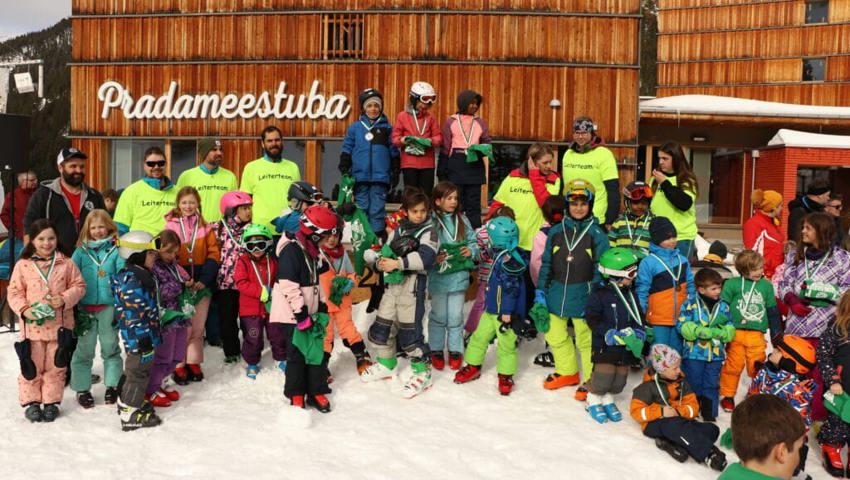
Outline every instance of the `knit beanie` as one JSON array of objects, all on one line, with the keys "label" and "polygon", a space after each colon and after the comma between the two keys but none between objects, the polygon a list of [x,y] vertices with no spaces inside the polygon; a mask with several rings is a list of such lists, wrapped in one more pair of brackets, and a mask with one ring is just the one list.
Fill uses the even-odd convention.
[{"label": "knit beanie", "polygon": [[210,137],[206,137],[198,140],[197,144],[198,146],[198,153],[201,159],[205,158],[208,153],[213,149],[217,147],[221,147],[221,143],[218,139]]},{"label": "knit beanie", "polygon": [[716,241],[712,242],[709,248],[708,253],[718,256],[721,259],[725,259],[728,254],[728,250],[726,245],[722,242],[718,240],[714,240]]},{"label": "knit beanie", "polygon": [[752,192],[751,200],[754,207],[761,210],[766,213],[771,213],[782,203],[783,199],[780,193],[773,190],[765,190],[757,189]]},{"label": "knit beanie", "polygon": [[661,216],[656,216],[650,223],[649,231],[650,231],[651,242],[657,245],[672,237],[676,237],[677,233],[675,227],[669,219]]},{"label": "knit beanie", "polygon": [[827,184],[818,182],[813,182],[807,189],[807,195],[822,195],[826,193],[831,191],[831,187]]},{"label": "knit beanie", "polygon": [[651,348],[649,355],[649,359],[654,370],[660,373],[671,368],[674,368],[680,364],[681,358],[680,354],[674,349],[664,344],[654,344]]}]

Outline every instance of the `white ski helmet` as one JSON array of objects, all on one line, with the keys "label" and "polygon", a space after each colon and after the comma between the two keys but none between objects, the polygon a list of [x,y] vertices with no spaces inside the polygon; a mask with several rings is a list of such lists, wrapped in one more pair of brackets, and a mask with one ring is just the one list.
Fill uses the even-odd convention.
[{"label": "white ski helmet", "polygon": [[125,260],[129,258],[132,254],[156,248],[153,240],[153,236],[149,233],[144,231],[130,231],[120,237],[118,241],[119,251],[119,256]]},{"label": "white ski helmet", "polygon": [[412,84],[409,95],[411,103],[415,105],[417,101],[424,98],[423,103],[435,103],[437,95],[433,86],[427,82],[417,81]]}]

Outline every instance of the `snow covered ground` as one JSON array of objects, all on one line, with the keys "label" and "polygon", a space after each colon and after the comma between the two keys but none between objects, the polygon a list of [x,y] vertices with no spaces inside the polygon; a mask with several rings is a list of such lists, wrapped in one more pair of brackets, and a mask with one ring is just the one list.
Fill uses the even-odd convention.
[{"label": "snow covered ground", "polygon": [[[359,382],[352,354],[338,342],[330,366],[334,377],[331,414],[291,408],[282,396],[283,375],[275,369],[269,352],[263,357],[263,370],[255,382],[244,377],[244,365],[225,367],[221,349],[206,347],[205,381],[180,388],[183,398],[172,407],[157,410],[165,422],[158,428],[122,433],[115,408],[103,405],[104,384],[95,385],[92,391],[98,403],[94,410],[83,411],[67,389],[60,416],[53,424],[31,424],[25,420],[17,398],[18,363],[12,346],[16,335],[2,334],[0,344],[0,479],[104,478],[141,479],[198,478],[295,479],[312,478],[355,479],[403,479],[554,478],[675,480],[716,478],[717,473],[691,460],[681,465],[656,448],[627,414],[631,391],[641,378],[633,373],[625,392],[616,399],[626,418],[620,423],[597,424],[583,411],[583,404],[573,399],[574,386],[551,392],[541,387],[548,370],[532,364],[534,355],[543,349],[542,337],[520,346],[520,366],[513,395],[501,397],[496,388],[495,351],[489,351],[481,379],[465,385],[453,384],[453,371],[434,372],[434,386],[419,397],[407,401],[401,397],[401,382],[396,380],[370,384]],[[807,470],[815,478],[827,478],[813,448]],[[363,302],[355,307],[358,326],[364,333],[370,322]],[[720,413],[719,427],[728,428],[730,414]],[[94,373],[103,373],[96,359]],[[727,452],[730,463],[736,460],[733,452]]]}]

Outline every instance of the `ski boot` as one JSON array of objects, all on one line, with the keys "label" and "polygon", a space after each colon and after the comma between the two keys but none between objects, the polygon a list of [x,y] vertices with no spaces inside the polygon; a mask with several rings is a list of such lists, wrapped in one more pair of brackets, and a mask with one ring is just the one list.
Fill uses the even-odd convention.
[{"label": "ski boot", "polygon": [[686,449],[666,439],[660,438],[656,438],[655,443],[658,448],[666,452],[678,462],[683,463],[688,459],[689,455]]},{"label": "ski boot", "polygon": [[51,403],[49,404],[45,404],[43,410],[43,417],[42,422],[53,422],[60,414],[59,403]]},{"label": "ski boot", "polygon": [[283,373],[285,373],[287,364],[287,361],[285,360],[280,360],[282,361],[278,361],[277,366],[279,370]]},{"label": "ski boot", "polygon": [[578,387],[574,395],[574,398],[578,401],[586,401],[589,391],[586,385],[587,384],[585,384]]},{"label": "ski boot", "polygon": [[249,364],[246,368],[246,376],[251,379],[255,380],[260,370],[260,369],[259,365],[255,364]]},{"label": "ski boot", "polygon": [[456,352],[449,352],[449,369],[456,371],[460,369],[462,365],[463,361],[463,354]]},{"label": "ski boot", "polygon": [[329,401],[325,395],[317,395],[307,396],[306,404],[317,409],[320,413],[329,413],[331,410],[331,406]]},{"label": "ski boot", "polygon": [[204,379],[204,375],[200,365],[198,364],[187,364],[187,371],[188,375],[187,377],[189,381],[194,382],[199,382]]},{"label": "ski boot", "polygon": [[117,387],[107,387],[104,397],[104,402],[108,405],[112,405],[116,403],[118,398],[119,393]]},{"label": "ski boot", "polygon": [[410,399],[418,395],[431,387],[431,370],[429,365],[424,362],[412,362],[411,365],[413,373],[404,384],[403,397],[407,399]]},{"label": "ski boot", "polygon": [[822,445],[823,465],[825,469],[832,477],[843,478],[845,472],[841,457],[841,446],[829,445]]},{"label": "ski boot", "polygon": [[543,367],[550,368],[554,367],[554,359],[552,354],[550,351],[546,351],[537,355],[534,360],[534,364],[538,365]]},{"label": "ski boot", "polygon": [[431,363],[434,369],[442,371],[445,367],[446,362],[445,357],[443,352],[431,352],[430,356],[431,358]]},{"label": "ski boot", "polygon": [[[396,374],[396,366],[397,362],[396,359],[383,359],[379,357],[376,362],[365,369],[360,376],[361,381],[366,382],[371,382],[390,379]],[[392,364],[392,368],[388,368],[384,363],[384,362]]]},{"label": "ski boot", "polygon": [[290,405],[299,408],[305,408],[305,402],[304,395],[295,395],[290,398]]},{"label": "ski boot", "polygon": [[587,405],[585,407],[591,418],[601,424],[606,423],[609,419],[602,404],[603,400],[602,396],[590,393],[586,399]]},{"label": "ski boot", "polygon": [[90,409],[94,407],[95,401],[90,391],[76,392],[76,399],[78,403],[82,408],[86,409]]},{"label": "ski boot", "polygon": [[363,351],[363,352],[359,354],[355,354],[356,366],[358,374],[362,375],[365,370],[370,367],[373,363],[370,355],[367,351]]},{"label": "ski boot", "polygon": [[467,364],[458,371],[455,375],[454,379],[454,383],[461,384],[469,382],[479,378],[481,374],[481,367]]},{"label": "ski boot", "polygon": [[498,374],[498,389],[501,395],[508,396],[511,392],[513,388],[514,383],[512,377],[512,375]]},{"label": "ski boot", "polygon": [[733,398],[731,397],[723,397],[720,401],[720,405],[722,409],[726,412],[731,412],[733,411],[735,407],[735,403]]},{"label": "ski boot", "polygon": [[158,390],[150,395],[145,395],[145,401],[150,403],[152,406],[157,407],[165,408],[171,406],[171,402],[167,396],[160,390]]},{"label": "ski boot", "polygon": [[119,398],[117,404],[123,432],[124,431],[129,431],[141,428],[148,428],[160,425],[163,421],[156,414],[152,406],[148,403],[144,404],[141,408],[135,408],[125,404]]},{"label": "ski boot", "polygon": [[622,420],[623,416],[614,402],[612,394],[606,394],[602,396],[602,402],[603,408],[608,419],[614,422],[618,422]]},{"label": "ski boot", "polygon": [[727,464],[725,453],[716,446],[712,446],[712,448],[708,456],[706,457],[705,462],[710,468],[716,471],[722,471],[726,468]]},{"label": "ski boot", "polygon": [[558,389],[567,386],[578,385],[580,380],[578,373],[571,375],[561,375],[557,373],[552,373],[546,377],[543,385],[545,389],[552,390]]},{"label": "ski boot", "polygon": [[172,376],[172,380],[178,385],[184,386],[189,384],[188,374],[187,367],[176,367]]},{"label": "ski boot", "polygon": [[43,412],[41,406],[38,402],[32,402],[24,406],[27,407],[25,411],[25,418],[34,423],[43,422]]}]

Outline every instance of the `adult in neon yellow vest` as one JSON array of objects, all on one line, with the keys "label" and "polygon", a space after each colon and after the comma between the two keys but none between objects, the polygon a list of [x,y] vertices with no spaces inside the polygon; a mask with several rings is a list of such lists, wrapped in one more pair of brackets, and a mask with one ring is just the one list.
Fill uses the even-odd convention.
[{"label": "adult in neon yellow vest", "polygon": [[487,216],[488,220],[499,207],[508,206],[514,211],[519,231],[519,247],[530,252],[532,248],[534,238],[545,221],[541,208],[546,199],[551,195],[559,195],[563,186],[560,177],[556,171],[554,152],[551,146],[539,143],[533,145],[529,148],[526,161],[518,168],[513,170],[501,183],[490,206]]},{"label": "adult in neon yellow vest", "polygon": [[154,146],[145,150],[143,163],[144,177],[126,188],[121,195],[115,210],[114,219],[121,234],[131,231],[144,231],[156,237],[164,228],[166,222],[164,216],[175,207],[177,190],[171,181],[165,174],[166,160],[165,155],[160,147]]},{"label": "adult in neon yellow vest", "polygon": [[620,201],[620,191],[619,176],[615,157],[609,149],[603,146],[603,140],[597,133],[596,126],[590,117],[580,116],[575,119],[573,127],[574,133],[574,140],[562,159],[562,180],[565,185],[574,180],[580,179],[588,181],[593,185],[596,195],[592,213],[607,231],[619,215]]},{"label": "adult in neon yellow vest", "polygon": [[659,165],[652,173],[654,177],[652,184],[655,195],[652,201],[651,210],[654,215],[666,217],[673,223],[677,232],[677,248],[686,258],[690,258],[693,252],[694,241],[697,231],[695,208],[695,203],[698,193],[697,178],[691,170],[680,145],[674,142],[666,142],[659,150]]},{"label": "adult in neon yellow vest", "polygon": [[220,166],[223,160],[223,148],[220,140],[208,137],[198,140],[198,152],[201,162],[198,166],[182,173],[178,179],[176,187],[178,191],[185,186],[193,186],[198,192],[201,198],[201,211],[205,220],[209,223],[214,223],[221,219],[220,201],[223,195],[238,188],[235,173]]},{"label": "adult in neon yellow vest", "polygon": [[274,226],[270,221],[279,216],[288,205],[287,194],[292,183],[301,180],[300,171],[295,163],[282,157],[283,144],[281,132],[276,126],[269,126],[264,129],[261,135],[261,141],[263,152],[262,157],[248,163],[243,170],[239,189],[253,196],[253,223],[266,225],[274,231]]}]

